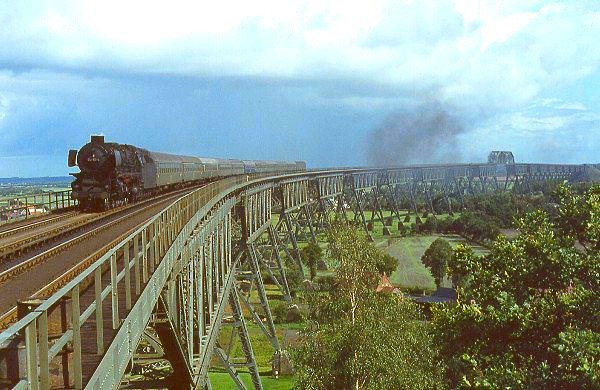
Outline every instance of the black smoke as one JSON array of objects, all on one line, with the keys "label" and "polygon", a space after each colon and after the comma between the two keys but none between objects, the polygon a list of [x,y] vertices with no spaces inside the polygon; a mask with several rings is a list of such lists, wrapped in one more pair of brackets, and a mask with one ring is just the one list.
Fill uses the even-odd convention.
[{"label": "black smoke", "polygon": [[388,166],[410,164],[429,163],[458,162],[462,160],[459,148],[457,137],[465,131],[462,121],[455,115],[450,114],[448,109],[438,102],[431,102],[423,104],[412,109],[404,109],[392,115],[369,135],[368,153],[369,163],[376,166]]}]

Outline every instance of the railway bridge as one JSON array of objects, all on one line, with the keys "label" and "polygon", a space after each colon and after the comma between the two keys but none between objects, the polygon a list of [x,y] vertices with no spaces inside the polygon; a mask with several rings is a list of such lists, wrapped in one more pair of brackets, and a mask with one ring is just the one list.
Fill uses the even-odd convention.
[{"label": "railway bridge", "polygon": [[[238,387],[245,388],[239,371],[250,372],[254,388],[263,388],[246,322],[254,320],[272,346],[275,363],[286,359],[277,335],[265,287],[266,276],[278,286],[285,300],[292,300],[285,273],[284,261],[293,261],[302,269],[298,240],[315,240],[334,218],[352,218],[369,233],[369,221],[384,221],[384,209],[399,220],[408,212],[417,212],[417,204],[424,204],[433,213],[433,198],[441,196],[450,210],[462,208],[465,194],[524,187],[540,181],[570,179],[585,169],[580,165],[518,164],[464,164],[458,165],[322,170],[268,177],[254,175],[233,177],[215,182],[174,199],[158,213],[114,244],[110,250],[75,275],[58,290],[31,305],[18,319],[0,334],[0,373],[5,387],[22,389],[71,388],[165,387],[175,382],[151,381],[160,357],[169,356],[178,385],[202,389],[211,388],[208,372],[212,361],[220,361]],[[240,357],[219,342],[219,335],[226,327],[242,345]],[[133,382],[135,372],[145,377],[145,381]],[[156,329],[155,333],[148,332],[149,325]],[[400,204],[411,205],[407,212]]]}]

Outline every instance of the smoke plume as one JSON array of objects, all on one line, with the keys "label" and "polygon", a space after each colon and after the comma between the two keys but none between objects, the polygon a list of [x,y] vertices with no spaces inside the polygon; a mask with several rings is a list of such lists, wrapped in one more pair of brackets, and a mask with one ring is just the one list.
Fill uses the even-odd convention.
[{"label": "smoke plume", "polygon": [[426,163],[457,162],[462,159],[458,148],[457,136],[465,131],[461,121],[458,117],[452,115],[438,102],[431,102],[419,106],[411,110],[403,110],[392,115],[379,127],[372,131],[369,137],[368,153],[369,163],[376,166],[388,166],[409,164]]}]

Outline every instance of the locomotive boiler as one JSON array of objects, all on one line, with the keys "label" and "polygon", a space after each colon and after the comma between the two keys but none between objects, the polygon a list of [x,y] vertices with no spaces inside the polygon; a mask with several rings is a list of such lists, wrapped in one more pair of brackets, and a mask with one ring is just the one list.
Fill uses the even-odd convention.
[{"label": "locomotive boiler", "polygon": [[104,210],[162,192],[194,184],[236,175],[252,173],[277,173],[300,172],[307,170],[304,161],[272,161],[221,159],[182,156],[153,152],[131,145],[105,142],[104,136],[93,135],[90,142],[78,150],[69,150],[68,167],[78,166],[81,172],[71,174],[76,177],[72,184],[72,198],[78,200],[82,210]]}]

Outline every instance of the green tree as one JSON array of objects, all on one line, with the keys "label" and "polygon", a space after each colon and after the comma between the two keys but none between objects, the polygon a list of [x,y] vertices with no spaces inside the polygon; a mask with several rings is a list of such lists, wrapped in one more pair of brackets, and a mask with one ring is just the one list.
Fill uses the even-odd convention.
[{"label": "green tree", "polygon": [[444,277],[446,276],[448,265],[452,255],[452,249],[449,243],[442,238],[437,238],[430,246],[423,255],[421,259],[422,262],[430,271],[435,280],[436,286],[439,287]]},{"label": "green tree", "polygon": [[304,280],[304,274],[295,263],[289,267],[286,267],[285,274],[286,272],[286,278],[291,294],[294,298],[302,288],[302,284]]},{"label": "green tree", "polygon": [[421,227],[421,232],[435,232],[437,231],[439,226],[439,222],[437,218],[433,217],[429,217],[424,223]]},{"label": "green tree", "polygon": [[600,379],[600,301],[597,296],[600,289],[600,186],[594,186],[583,196],[574,195],[568,186],[562,186],[556,191],[559,203],[555,219],[542,210],[529,213],[516,221],[520,235],[511,241],[501,236],[494,243],[489,254],[482,257],[475,256],[473,251],[461,246],[455,251],[449,267],[451,275],[462,281],[457,305],[452,306],[437,306],[433,308],[433,321],[436,341],[441,345],[442,355],[447,363],[446,376],[450,387],[465,386],[505,388],[596,388]]},{"label": "green tree", "polygon": [[322,255],[322,250],[318,243],[313,242],[309,242],[307,246],[304,247],[301,251],[301,256],[305,264],[309,267],[310,275],[310,279],[313,280],[316,275],[317,269],[317,262],[321,259]]},{"label": "green tree", "polygon": [[479,211],[471,212],[473,211],[467,211],[462,213],[460,217],[453,222],[452,229],[459,234],[470,236],[475,240],[493,240],[500,234],[497,220],[493,217],[486,215]]},{"label": "green tree", "polygon": [[329,234],[329,254],[337,263],[336,274],[337,282],[331,291],[311,294],[309,301],[310,311],[306,327],[302,332],[301,345],[295,350],[294,361],[298,374],[296,388],[307,389],[370,389],[433,388],[440,384],[440,373],[428,323],[423,321],[415,304],[394,294],[379,294],[374,291],[379,278],[377,267],[381,254],[357,229],[348,225],[339,224],[333,226]]},{"label": "green tree", "polygon": [[380,259],[377,262],[376,267],[379,273],[379,274],[383,274],[390,275],[395,271],[398,265],[398,261],[395,257],[388,254],[381,253]]}]

